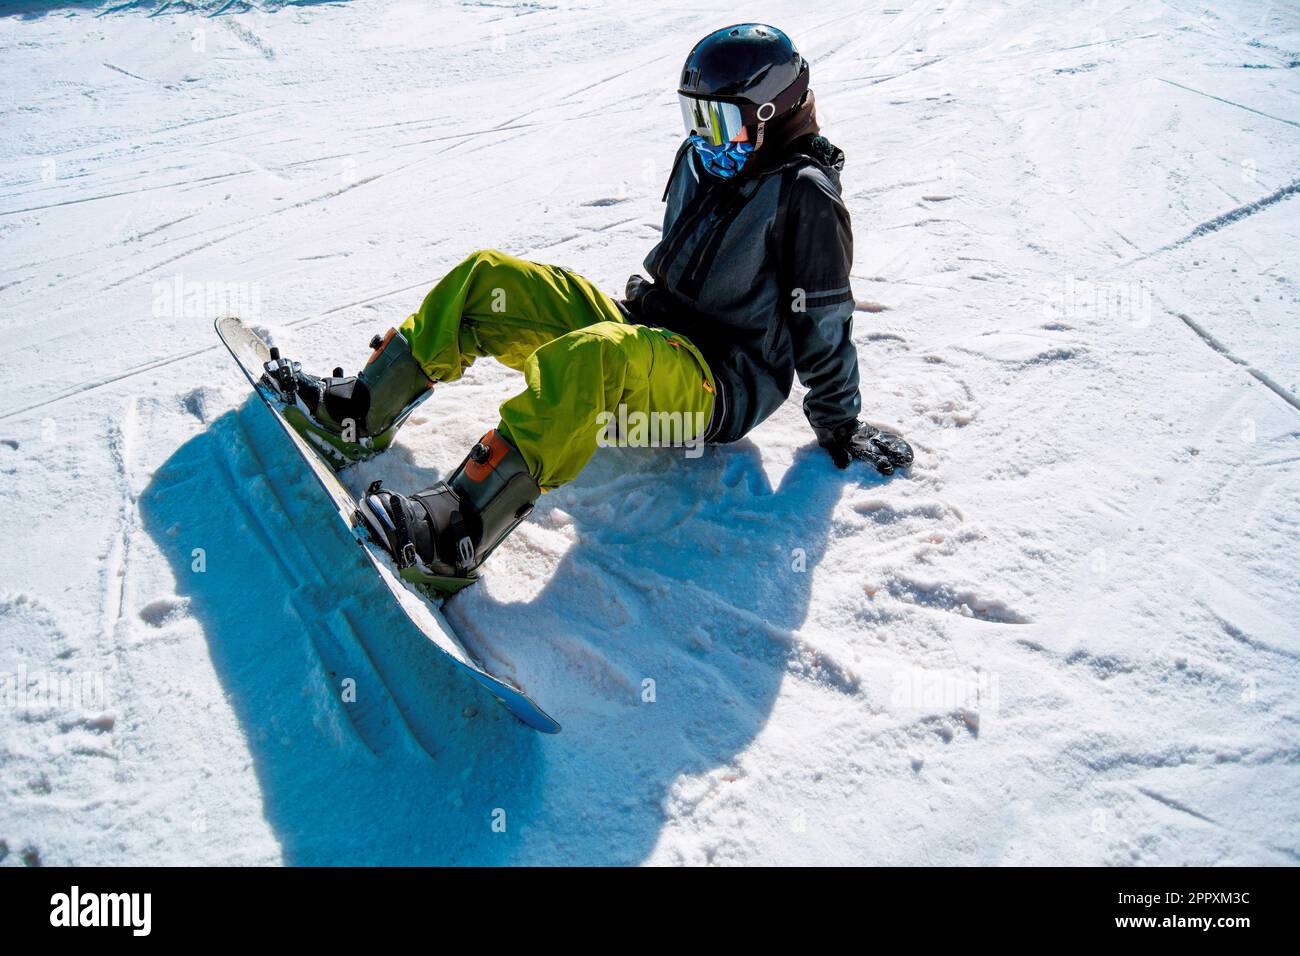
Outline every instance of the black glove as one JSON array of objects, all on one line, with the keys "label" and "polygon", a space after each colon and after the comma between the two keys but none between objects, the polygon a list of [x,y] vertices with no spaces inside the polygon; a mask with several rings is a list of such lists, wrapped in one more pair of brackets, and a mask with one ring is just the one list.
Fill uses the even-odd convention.
[{"label": "black glove", "polygon": [[638,318],[649,318],[646,299],[653,298],[651,294],[656,291],[653,282],[638,274],[633,274],[627,281],[625,291],[625,297],[622,303],[631,314]]},{"label": "black glove", "polygon": [[900,436],[854,420],[842,424],[831,429],[817,429],[819,444],[828,451],[838,468],[845,469],[852,459],[872,463],[882,475],[891,475],[896,468],[909,466],[913,461],[913,451],[906,441]]},{"label": "black glove", "polygon": [[654,283],[643,276],[639,274],[634,274],[628,278],[625,289],[625,296],[626,300],[637,301],[647,291],[653,287]]}]

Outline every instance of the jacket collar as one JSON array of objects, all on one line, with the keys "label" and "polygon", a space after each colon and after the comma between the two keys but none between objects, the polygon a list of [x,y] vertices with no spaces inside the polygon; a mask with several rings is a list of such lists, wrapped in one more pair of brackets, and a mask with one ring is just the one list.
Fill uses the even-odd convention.
[{"label": "jacket collar", "polygon": [[808,134],[789,143],[779,158],[771,166],[755,171],[754,178],[761,178],[812,162],[822,167],[825,171],[837,184],[845,162],[845,153],[820,134]]}]

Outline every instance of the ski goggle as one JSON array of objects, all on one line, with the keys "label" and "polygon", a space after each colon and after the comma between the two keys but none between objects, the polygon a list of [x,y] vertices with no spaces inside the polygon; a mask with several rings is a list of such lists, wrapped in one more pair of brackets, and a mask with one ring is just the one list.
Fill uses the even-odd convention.
[{"label": "ski goggle", "polygon": [[692,97],[679,93],[679,99],[685,130],[688,135],[700,135],[708,145],[719,146],[732,142],[744,134],[745,125],[740,104]]}]

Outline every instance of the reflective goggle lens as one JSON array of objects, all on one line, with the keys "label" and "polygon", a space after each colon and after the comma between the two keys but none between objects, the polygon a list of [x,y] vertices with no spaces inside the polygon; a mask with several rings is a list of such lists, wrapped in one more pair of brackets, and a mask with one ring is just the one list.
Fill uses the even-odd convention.
[{"label": "reflective goggle lens", "polygon": [[700,134],[710,145],[719,146],[733,141],[743,133],[744,126],[738,104],[689,97],[679,93],[679,98],[686,134]]}]

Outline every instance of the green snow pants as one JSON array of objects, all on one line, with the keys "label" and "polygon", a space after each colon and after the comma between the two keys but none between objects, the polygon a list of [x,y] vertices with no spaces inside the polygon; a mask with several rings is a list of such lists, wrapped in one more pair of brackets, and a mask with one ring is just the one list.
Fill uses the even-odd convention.
[{"label": "green snow pants", "polygon": [[683,445],[697,451],[712,414],[715,386],[713,375],[696,347],[684,337],[665,329],[629,324],[615,302],[587,280],[563,268],[521,260],[491,249],[472,253],[437,284],[400,328],[425,372],[436,382],[454,381],[479,357],[490,356],[523,374],[527,388],[501,405],[500,431],[516,446],[542,489],[554,488],[576,477],[601,444]]}]

